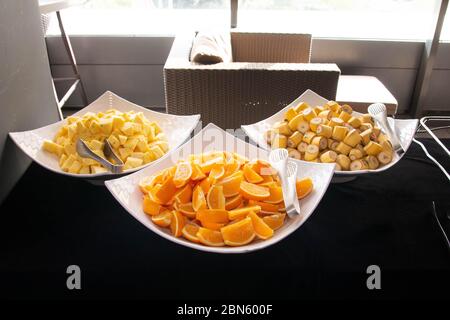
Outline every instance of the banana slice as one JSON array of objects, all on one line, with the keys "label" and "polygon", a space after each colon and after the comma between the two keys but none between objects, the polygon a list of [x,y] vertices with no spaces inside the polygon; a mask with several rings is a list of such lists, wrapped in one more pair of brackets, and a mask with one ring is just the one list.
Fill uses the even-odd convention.
[{"label": "banana slice", "polygon": [[310,145],[307,146],[304,158],[307,161],[311,161],[317,159],[319,152],[319,148],[315,145],[310,144]]},{"label": "banana slice", "polygon": [[350,165],[351,161],[348,156],[342,154],[338,154],[336,158],[336,163],[340,165],[342,170],[348,170],[350,169]]}]

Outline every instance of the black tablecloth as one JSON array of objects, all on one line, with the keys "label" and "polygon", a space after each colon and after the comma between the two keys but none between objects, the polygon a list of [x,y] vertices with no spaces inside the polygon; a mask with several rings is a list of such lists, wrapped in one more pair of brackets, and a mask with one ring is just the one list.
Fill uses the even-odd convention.
[{"label": "black tablecloth", "polygon": [[[35,164],[31,166],[1,207],[0,242],[1,298],[127,298],[220,299],[345,298],[449,298],[445,290],[450,283],[450,255],[432,215],[432,200],[437,201],[440,214],[447,212],[450,206],[450,184],[437,168],[426,163],[406,158],[385,173],[368,175],[348,183],[331,185],[311,218],[297,231],[276,245],[254,253],[235,255],[223,255],[201,252],[180,246],[162,238],[147,229],[132,217],[115,201],[106,188],[95,186],[78,179],[72,179],[52,173]],[[80,265],[82,289],[69,291],[66,287],[66,268],[70,265]],[[378,265],[381,270],[381,290],[368,290],[366,286],[368,265]],[[406,156],[426,159],[421,149],[414,143]],[[434,154],[443,153],[431,142],[426,142]],[[449,220],[441,215],[442,224],[449,230]],[[449,159],[439,158],[448,165]]]}]

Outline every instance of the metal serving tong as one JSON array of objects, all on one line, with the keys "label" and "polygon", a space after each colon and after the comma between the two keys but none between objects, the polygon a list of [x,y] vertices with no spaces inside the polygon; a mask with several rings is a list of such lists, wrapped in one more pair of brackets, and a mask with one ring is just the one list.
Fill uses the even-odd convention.
[{"label": "metal serving tong", "polygon": [[[124,164],[122,160],[115,154],[108,140],[105,140],[103,150],[104,155],[107,159],[101,157],[92,151],[88,146],[82,139],[78,139],[76,143],[76,149],[78,154],[82,157],[86,158],[90,158],[98,162],[104,166],[108,170],[114,174],[121,173],[123,170]],[[113,163],[107,160],[108,159],[111,159],[115,162]]]},{"label": "metal serving tong", "polygon": [[394,150],[400,155],[405,152],[395,129],[395,123],[393,127],[389,123],[387,117],[387,113],[386,106],[381,103],[371,104],[368,108],[368,112],[377,123],[380,128],[386,133],[391,143]]},{"label": "metal serving tong", "polygon": [[277,172],[281,181],[281,183],[283,194],[283,198],[285,205],[286,211],[289,217],[294,217],[300,214],[300,207],[298,199],[296,195],[296,189],[297,165],[293,162],[288,160],[288,153],[286,149],[280,148],[271,151],[269,155],[269,163]]}]

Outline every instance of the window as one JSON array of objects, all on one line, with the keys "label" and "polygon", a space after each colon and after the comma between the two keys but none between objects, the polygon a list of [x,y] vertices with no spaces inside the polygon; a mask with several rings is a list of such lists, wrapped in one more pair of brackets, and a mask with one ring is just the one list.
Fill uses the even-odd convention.
[{"label": "window", "polygon": [[[64,24],[68,34],[97,35],[135,35],[158,34],[162,35],[173,34],[183,30],[191,30],[203,28],[219,28],[230,27],[230,0],[88,0],[81,5],[66,9],[62,13]],[[60,34],[56,19],[52,19],[46,34]]]},{"label": "window", "polygon": [[443,28],[442,28],[440,40],[444,42],[450,42],[450,5],[447,9],[444,22],[443,24]]},{"label": "window", "polygon": [[298,32],[312,33],[316,37],[360,38],[375,39],[395,39],[420,40],[428,38],[432,27],[432,18],[435,7],[441,2],[437,0],[305,0],[301,1],[291,0],[239,0],[239,9],[238,26],[243,29]]}]

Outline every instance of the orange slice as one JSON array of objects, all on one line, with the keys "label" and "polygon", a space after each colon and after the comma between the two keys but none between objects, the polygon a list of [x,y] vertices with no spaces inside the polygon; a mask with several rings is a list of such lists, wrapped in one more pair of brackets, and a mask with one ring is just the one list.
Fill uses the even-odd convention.
[{"label": "orange slice", "polygon": [[173,178],[173,182],[176,187],[179,188],[183,187],[189,180],[191,177],[193,171],[192,168],[191,164],[188,162],[181,162],[177,164],[175,173]]},{"label": "orange slice", "polygon": [[236,195],[239,194],[240,186],[241,183],[243,179],[243,173],[239,171],[224,179],[217,183],[217,185],[219,185],[223,186],[223,192],[225,197],[231,197]]},{"label": "orange slice", "polygon": [[262,218],[263,220],[271,229],[276,230],[280,228],[283,225],[286,214],[276,214],[272,215],[266,216]]},{"label": "orange slice", "polygon": [[196,235],[200,242],[203,244],[210,246],[224,246],[225,244],[222,235],[223,234],[219,231],[212,230],[205,228],[200,227]]},{"label": "orange slice", "polygon": [[206,178],[202,180],[198,184],[202,189],[205,194],[207,194],[211,186],[211,181],[208,176],[207,178]]},{"label": "orange slice", "polygon": [[241,203],[242,205],[243,200],[241,195],[239,194],[233,197],[227,198],[225,204],[225,209],[227,210],[231,210],[237,208]]},{"label": "orange slice", "polygon": [[251,166],[252,165],[245,165],[244,167],[244,171],[243,169],[244,176],[247,181],[251,183],[256,183],[254,184],[260,183],[264,181],[263,177],[256,172]]},{"label": "orange slice", "polygon": [[270,195],[269,188],[250,183],[245,181],[241,181],[240,186],[240,192],[243,197],[248,199],[257,200],[263,200],[268,199]]},{"label": "orange slice", "polygon": [[203,227],[212,230],[219,230],[226,224],[222,223],[207,222],[203,222],[201,223]]},{"label": "orange slice", "polygon": [[191,179],[195,181],[200,180],[205,178],[206,176],[203,172],[200,167],[197,163],[191,163],[192,171]]},{"label": "orange slice", "polygon": [[181,203],[176,205],[176,209],[182,213],[182,214],[191,219],[195,219],[196,217],[196,213],[193,208],[191,202],[187,202],[189,203]]},{"label": "orange slice", "polygon": [[273,229],[268,226],[263,220],[263,219],[258,216],[255,212],[250,212],[248,215],[252,222],[254,231],[259,238],[264,240],[268,239],[272,237],[274,233]]},{"label": "orange slice", "polygon": [[224,210],[216,209],[202,209],[197,212],[196,219],[197,219],[203,223],[205,222],[220,223],[226,223],[229,221],[228,216],[228,211]]},{"label": "orange slice", "polygon": [[259,212],[261,211],[261,207],[259,206],[249,206],[247,207],[240,208],[238,209],[230,210],[228,213],[228,219],[230,220],[234,220],[242,218],[244,218],[251,212]]},{"label": "orange slice", "polygon": [[225,172],[223,178],[227,177],[237,172],[238,172],[240,165],[238,162],[233,159],[232,158],[231,162],[227,162],[225,165]]},{"label": "orange slice", "polygon": [[225,197],[223,191],[223,186],[215,185],[213,185],[210,189],[207,195],[207,202],[209,209],[220,209],[225,210]]},{"label": "orange slice", "polygon": [[162,207],[161,206],[161,205],[151,200],[149,196],[147,195],[145,195],[143,201],[143,210],[146,214],[154,216],[159,214]]},{"label": "orange slice", "polygon": [[249,161],[246,157],[240,155],[240,154],[235,153],[233,154],[235,159],[239,164],[241,166],[245,164]]},{"label": "orange slice", "polygon": [[198,232],[200,227],[192,223],[188,223],[183,227],[182,232],[182,236],[186,239],[193,242],[197,243],[201,242],[200,241],[197,236],[197,232]]},{"label": "orange slice", "polygon": [[170,226],[172,233],[174,236],[179,237],[182,235],[182,230],[185,224],[185,219],[183,215],[178,211],[175,210],[171,212],[173,213],[173,214]]},{"label": "orange slice", "polygon": [[149,192],[153,187],[154,185],[153,181],[155,180],[155,176],[147,176],[142,179],[141,180],[138,185],[139,185],[140,190],[145,194]]},{"label": "orange slice", "polygon": [[156,198],[162,202],[163,203],[168,203],[172,198],[178,190],[174,183],[173,178],[169,177],[154,194]]},{"label": "orange slice", "polygon": [[151,220],[157,225],[161,227],[167,227],[171,224],[172,216],[172,212],[168,210],[165,211],[157,215],[151,217]]},{"label": "orange slice", "polygon": [[250,200],[249,199],[249,204],[252,205],[256,205],[261,207],[261,212],[264,213],[277,213],[280,207],[278,204],[274,204],[260,201]]},{"label": "orange slice", "polygon": [[313,183],[311,178],[304,178],[296,181],[296,185],[297,193],[298,198],[301,199],[305,198],[306,196],[310,194],[313,189]]},{"label": "orange slice", "polygon": [[265,199],[264,198],[264,202],[275,204],[277,204],[283,201],[283,197],[282,188],[279,186],[272,186],[274,187],[269,187],[270,196]]},{"label": "orange slice", "polygon": [[186,184],[181,190],[177,192],[175,196],[175,200],[180,203],[187,203],[191,201],[192,197],[192,187],[190,184]]},{"label": "orange slice", "polygon": [[211,170],[209,174],[209,177],[215,180],[217,180],[223,177],[225,173],[225,169],[223,165],[214,165],[214,166]]},{"label": "orange slice", "polygon": [[197,185],[194,189],[193,191],[192,200],[192,206],[195,212],[201,209],[205,209],[206,207],[206,201],[205,196],[203,190],[200,186]]},{"label": "orange slice", "polygon": [[217,157],[212,159],[211,159],[199,165],[201,170],[204,174],[208,174],[217,164],[223,164],[224,160],[223,161],[223,157]]},{"label": "orange slice", "polygon": [[226,226],[221,229],[221,233],[224,240],[224,243],[230,246],[241,246],[249,243],[255,238],[255,233],[251,219],[247,217],[247,218],[241,220],[235,223]]}]

